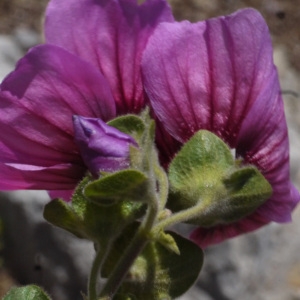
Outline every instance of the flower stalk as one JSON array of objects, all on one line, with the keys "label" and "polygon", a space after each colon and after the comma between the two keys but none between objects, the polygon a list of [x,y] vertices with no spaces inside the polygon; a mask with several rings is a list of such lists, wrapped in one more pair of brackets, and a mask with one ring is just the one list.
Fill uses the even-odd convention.
[{"label": "flower stalk", "polygon": [[103,288],[103,289],[100,293],[100,300],[108,299],[112,299],[115,294],[122,283],[123,279],[127,274],[130,268],[137,257],[143,249],[149,240],[148,235],[143,228],[140,228],[133,239],[118,263],[116,268],[114,269]]},{"label": "flower stalk", "polygon": [[152,189],[152,193],[151,197],[149,197],[153,200],[149,202],[148,209],[143,221],[139,227],[134,237],[126,249],[123,255],[120,259],[116,267],[112,272],[109,277],[100,294],[100,300],[110,299],[114,296],[135,260],[147,244],[147,243],[151,241],[151,236],[150,234],[159,214],[159,209],[158,205],[156,192]]}]

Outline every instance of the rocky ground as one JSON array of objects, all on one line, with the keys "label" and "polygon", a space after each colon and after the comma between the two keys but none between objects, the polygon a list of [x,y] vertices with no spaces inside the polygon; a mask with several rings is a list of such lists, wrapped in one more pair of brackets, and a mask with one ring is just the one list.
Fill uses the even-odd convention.
[{"label": "rocky ground", "polygon": [[[182,300],[270,300],[300,300],[300,207],[294,212],[294,222],[287,225],[272,224],[254,233],[243,236],[210,248],[206,252],[205,266],[197,284]],[[80,290],[87,275],[87,268],[92,258],[92,249],[90,244],[73,240],[70,236],[45,224],[41,217],[42,205],[48,200],[44,194],[23,193],[18,192],[12,195],[3,194],[0,203],[0,216],[5,225],[4,253],[4,263],[8,269],[0,269],[0,297],[8,287],[17,282],[24,284],[31,282],[43,284],[50,290],[55,300],[73,300],[76,298],[69,291],[76,286]],[[264,16],[268,22],[274,43],[274,56],[279,72],[289,126],[291,146],[291,156],[292,176],[295,183],[300,187],[300,142],[299,138],[300,120],[299,116],[300,108],[299,100],[300,90],[300,31],[298,27],[300,17],[299,0],[240,0],[170,0],[177,20],[188,19],[194,22],[209,17],[230,13],[239,8],[249,6],[257,8]],[[15,63],[26,50],[42,40],[41,35],[42,13],[48,0],[0,0],[0,80],[13,68]],[[79,253],[83,248],[85,255],[83,260]],[[69,278],[67,274],[76,274],[76,278]],[[74,256],[71,260],[70,253]]]}]

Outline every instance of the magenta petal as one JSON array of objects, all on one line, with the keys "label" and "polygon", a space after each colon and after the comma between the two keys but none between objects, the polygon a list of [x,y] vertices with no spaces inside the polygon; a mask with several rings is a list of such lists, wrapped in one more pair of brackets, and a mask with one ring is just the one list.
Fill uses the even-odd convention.
[{"label": "magenta petal", "polygon": [[[221,225],[213,228],[199,229],[199,233],[205,233],[212,242],[253,230],[271,221],[286,222],[291,220],[291,212],[300,199],[299,194],[290,182],[289,167],[289,150],[286,124],[277,73],[273,63],[273,56],[271,42],[267,26],[259,13],[252,9],[246,9],[226,17],[216,18],[194,24],[188,22],[160,24],[148,43],[142,61],[142,68],[146,90],[155,113],[169,133],[182,144],[200,129],[207,129],[215,133],[236,150],[237,156],[241,156],[245,163],[256,165],[271,184],[273,189],[272,197],[256,211],[254,216],[229,225]],[[260,218],[265,221],[255,223]]]},{"label": "magenta petal", "polygon": [[278,222],[284,222],[291,221],[291,213],[295,206],[300,200],[299,194],[290,181],[289,152],[289,145],[287,129],[284,112],[283,103],[276,71],[274,70],[272,76],[264,84],[261,91],[251,109],[243,121],[237,140],[236,151],[238,156],[243,157],[245,161],[258,167],[263,174],[273,187],[273,193],[271,198],[257,210],[261,215],[270,220]]},{"label": "magenta petal", "polygon": [[74,124],[75,140],[81,152],[81,154],[85,163],[93,175],[97,176],[100,171],[110,172],[123,169],[129,166],[129,149],[130,145],[137,146],[135,140],[130,136],[108,125],[100,119],[92,118],[86,118],[78,116],[74,116],[73,120]]},{"label": "magenta petal", "polygon": [[184,142],[192,136],[194,132],[200,129],[207,129],[226,139],[230,145],[234,145],[241,123],[255,101],[263,86],[274,71],[271,42],[266,24],[258,12],[252,9],[246,9],[226,17],[212,19],[194,24],[188,22],[160,24],[148,43],[143,57],[142,66],[146,91],[156,114],[170,133],[179,141]]},{"label": "magenta petal", "polygon": [[233,224],[215,226],[213,229],[209,228],[198,228],[193,231],[190,237],[199,247],[204,248],[210,245],[216,244],[226,240],[226,239],[235,237],[239,235],[253,231],[269,223],[270,222],[257,214],[253,214],[247,218]]},{"label": "magenta petal", "polygon": [[163,126],[161,122],[156,118],[156,145],[158,149],[159,159],[162,166],[166,169],[168,169],[169,164],[173,159],[175,155],[180,149],[182,145],[169,134]]},{"label": "magenta petal", "polygon": [[74,193],[74,189],[70,190],[52,190],[48,191],[48,193],[51,199],[55,199],[58,198],[62,199],[67,202],[71,201],[73,193]]},{"label": "magenta petal", "polygon": [[[41,157],[41,165],[52,165],[52,155],[56,161],[56,152],[60,152],[61,161],[66,159],[73,160],[78,154],[73,139],[73,128],[72,115],[77,114],[88,116],[100,117],[107,120],[115,116],[115,109],[114,102],[106,81],[100,73],[85,62],[56,46],[45,45],[34,48],[19,62],[15,71],[8,75],[1,85],[0,101],[0,137],[1,159],[5,158],[4,152],[11,158],[14,154],[19,160],[23,154],[27,164],[33,164],[32,159],[37,163],[38,157]],[[20,149],[20,144],[24,146]],[[14,160],[10,162],[19,162]]]},{"label": "magenta petal", "polygon": [[[9,166],[14,166],[14,171],[5,172],[1,172],[0,189],[18,188],[17,181],[20,189],[27,187],[43,189],[62,189],[62,182],[70,179],[56,180],[58,173],[62,170],[61,177],[69,175],[73,188],[76,176],[78,182],[82,177],[84,166],[77,147],[73,139],[73,130],[72,115],[79,114],[89,116],[102,117],[106,120],[115,116],[115,105],[107,83],[101,73],[85,62],[64,50],[55,46],[46,45],[33,48],[18,64],[16,70],[9,75],[1,84],[0,99],[0,163]],[[46,175],[49,170],[49,179],[46,181]],[[50,183],[50,178],[53,178],[53,184]],[[15,183],[10,182],[16,177]],[[72,189],[69,184],[66,189]],[[28,169],[30,165],[32,170]]]},{"label": "magenta petal", "polygon": [[1,85],[2,94],[7,95],[16,99],[22,99],[22,106],[48,119],[52,122],[59,124],[60,128],[69,133],[73,132],[72,115],[77,114],[94,117],[98,117],[107,120],[115,117],[115,105],[110,88],[108,83],[101,73],[95,68],[79,58],[59,47],[50,45],[41,45],[30,50],[26,56],[19,61],[15,71],[8,75]]},{"label": "magenta petal", "polygon": [[84,176],[85,169],[83,166],[72,164],[64,164],[54,165],[47,167],[40,167],[32,165],[18,164],[8,164],[0,163],[0,172],[1,176],[0,185],[1,190],[35,189],[47,189],[51,190],[54,189],[69,190],[74,189],[79,180]]},{"label": "magenta petal", "polygon": [[54,44],[62,47],[81,57],[95,66],[106,76],[112,88],[117,105],[118,113],[137,112],[144,106],[144,99],[140,71],[140,64],[142,53],[149,37],[160,21],[174,21],[170,9],[165,0],[148,0],[143,5],[138,5],[136,0],[59,0],[52,0],[49,4],[46,15],[46,38],[48,43]]}]

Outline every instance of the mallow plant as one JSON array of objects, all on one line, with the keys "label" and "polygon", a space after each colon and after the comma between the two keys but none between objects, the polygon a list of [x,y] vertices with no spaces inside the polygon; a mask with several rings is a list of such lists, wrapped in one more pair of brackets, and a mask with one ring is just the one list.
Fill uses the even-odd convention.
[{"label": "mallow plant", "polygon": [[[289,148],[287,129],[277,72],[272,59],[273,51],[267,26],[261,15],[253,9],[244,9],[232,14],[195,23],[175,21],[166,0],[147,0],[140,4],[135,0],[50,0],[45,17],[45,43],[32,48],[18,63],[14,71],[3,80],[0,87],[0,190],[37,189],[47,190],[52,200],[45,206],[44,215],[46,220],[80,238],[91,240],[95,247],[95,257],[87,285],[86,300],[107,299],[174,299],[186,292],[198,278],[203,262],[203,248],[251,231],[273,222],[283,223],[291,221],[291,214],[299,199],[299,193],[290,181]],[[12,289],[3,299],[52,299],[39,287],[32,285]],[[188,223],[193,225],[189,236],[183,236],[172,230],[173,224]]]}]

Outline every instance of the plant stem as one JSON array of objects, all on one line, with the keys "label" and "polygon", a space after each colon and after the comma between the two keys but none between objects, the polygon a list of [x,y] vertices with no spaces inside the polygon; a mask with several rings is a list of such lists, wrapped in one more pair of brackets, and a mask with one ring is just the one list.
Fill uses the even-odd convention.
[{"label": "plant stem", "polygon": [[210,201],[203,201],[199,204],[195,206],[179,212],[174,214],[167,218],[162,220],[163,221],[158,222],[152,230],[152,233],[156,233],[160,231],[165,229],[165,228],[194,218],[197,217],[206,210],[209,206]]},{"label": "plant stem", "polygon": [[97,282],[102,264],[106,257],[107,257],[110,247],[110,242],[101,244],[105,245],[104,244],[107,246],[105,247],[98,247],[98,250],[95,257],[92,267],[89,278],[88,287],[88,300],[97,300]]},{"label": "plant stem", "polygon": [[[149,241],[151,241],[151,236],[150,234],[159,214],[159,210],[164,208],[167,199],[168,191],[168,182],[167,175],[159,165],[158,158],[154,145],[154,138],[155,128],[154,121],[149,119],[149,110],[144,113],[143,119],[147,126],[143,136],[142,143],[144,149],[141,166],[143,170],[148,176],[149,180],[147,200],[148,204],[146,215],[132,240],[119,260],[117,265],[110,275],[103,289],[100,294],[100,300],[110,300],[114,296],[135,260],[142,251]],[[157,181],[160,183],[160,193],[157,193]]]},{"label": "plant stem", "polygon": [[118,264],[111,274],[106,283],[100,295],[100,300],[108,299],[112,299],[130,268],[140,252],[141,252],[146,244],[147,244],[148,240],[147,236],[143,230],[139,229],[137,233],[120,260]]},{"label": "plant stem", "polygon": [[169,188],[168,178],[166,172],[161,168],[159,164],[158,164],[154,166],[154,173],[159,183],[159,209],[162,211],[164,208],[166,204],[168,196],[168,192]]},{"label": "plant stem", "polygon": [[112,272],[109,277],[103,289],[100,294],[100,300],[109,300],[114,296],[135,260],[150,240],[149,235],[152,229],[157,217],[158,213],[158,208],[157,201],[153,200],[149,205],[145,218],[139,228],[133,239],[126,249],[125,252],[119,261],[116,267]]}]

